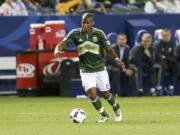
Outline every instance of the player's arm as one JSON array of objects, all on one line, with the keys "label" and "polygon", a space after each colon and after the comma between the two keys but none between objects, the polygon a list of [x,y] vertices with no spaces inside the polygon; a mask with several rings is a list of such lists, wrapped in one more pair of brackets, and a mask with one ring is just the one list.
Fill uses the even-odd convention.
[{"label": "player's arm", "polygon": [[63,50],[66,45],[66,43],[64,42],[60,42],[55,48],[54,52],[54,56],[57,58],[61,57],[62,50]]},{"label": "player's arm", "polygon": [[69,32],[67,36],[63,39],[63,41],[58,44],[55,48],[54,52],[54,56],[57,58],[61,57],[62,50],[63,50],[65,46],[66,46],[70,43],[73,43],[74,42],[73,38],[74,34],[74,30],[73,30]]},{"label": "player's arm", "polygon": [[104,46],[105,50],[108,55],[112,57],[112,59],[114,59],[119,66],[120,64],[121,68],[125,69],[123,68],[125,68],[125,64],[119,59],[116,53],[112,47],[111,49],[110,43],[105,34],[102,30],[101,32],[101,41]]},{"label": "player's arm", "polygon": [[111,59],[114,59],[118,65],[119,65],[124,69],[125,69],[125,65],[118,57],[116,53],[113,48],[109,47],[107,48],[105,48],[107,54],[113,58]]}]

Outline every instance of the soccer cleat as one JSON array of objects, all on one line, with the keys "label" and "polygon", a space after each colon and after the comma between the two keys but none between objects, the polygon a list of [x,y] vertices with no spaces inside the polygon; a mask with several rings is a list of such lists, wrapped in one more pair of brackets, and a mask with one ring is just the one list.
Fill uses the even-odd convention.
[{"label": "soccer cleat", "polygon": [[122,121],[122,114],[120,109],[118,109],[115,113],[115,121],[120,122]]},{"label": "soccer cleat", "polygon": [[97,123],[104,123],[108,121],[109,119],[109,117],[105,116],[106,117],[103,117],[99,120],[97,120]]}]

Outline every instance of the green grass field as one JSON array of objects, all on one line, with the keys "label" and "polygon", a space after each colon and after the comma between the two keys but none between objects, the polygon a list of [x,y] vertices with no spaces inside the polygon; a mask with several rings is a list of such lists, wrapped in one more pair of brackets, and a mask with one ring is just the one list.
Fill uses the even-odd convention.
[{"label": "green grass field", "polygon": [[[45,98],[22,98],[14,97],[10,98],[6,97],[0,97],[0,135],[180,135],[180,97],[154,97],[132,98],[116,98],[121,104],[123,115],[123,122],[119,123],[114,121],[114,114],[111,108],[106,101],[102,99],[104,105],[110,116],[110,121],[107,123],[95,123],[96,120],[101,117],[99,115],[90,103],[88,99],[62,98],[55,97]],[[80,124],[72,123],[69,118],[69,114],[73,108],[77,107],[81,108],[86,111],[87,115],[87,119],[84,124]]]}]

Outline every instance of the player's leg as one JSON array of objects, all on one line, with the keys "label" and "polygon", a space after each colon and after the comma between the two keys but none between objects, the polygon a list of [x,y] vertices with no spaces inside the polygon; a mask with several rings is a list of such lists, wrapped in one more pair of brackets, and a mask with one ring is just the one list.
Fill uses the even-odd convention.
[{"label": "player's leg", "polygon": [[103,96],[108,102],[112,107],[114,111],[116,116],[115,115],[115,120],[118,121],[122,121],[122,116],[120,108],[120,106],[116,101],[114,95],[110,93],[109,89],[108,91],[101,91],[101,92]]},{"label": "player's leg", "polygon": [[168,93],[170,96],[174,95],[175,90],[174,87],[175,84],[178,77],[178,67],[177,63],[171,63],[173,64],[168,64],[168,66],[170,73],[169,82]]},{"label": "player's leg", "polygon": [[108,121],[109,118],[108,115],[105,110],[104,107],[103,107],[101,102],[98,96],[97,95],[97,90],[94,86],[93,88],[91,88],[88,90],[86,92],[91,100],[93,105],[97,111],[101,114],[102,118],[103,119],[101,119],[96,122],[104,122]]},{"label": "player's leg", "polygon": [[150,95],[155,96],[156,96],[155,82],[155,71],[156,69],[152,66],[153,67],[146,68],[146,69],[149,74],[150,79],[149,77],[150,80]]},{"label": "player's leg", "polygon": [[97,86],[101,92],[103,97],[107,100],[112,107],[116,115],[115,120],[117,121],[121,121],[122,119],[122,115],[120,110],[120,106],[115,100],[115,96],[114,98],[113,94],[111,94],[109,90],[110,90],[109,77],[107,71],[101,71],[103,72],[99,72],[97,78]]},{"label": "player's leg", "polygon": [[100,113],[104,120],[105,123],[108,119],[108,115],[105,110],[101,103],[101,102],[98,96],[97,97],[96,81],[96,73],[84,73],[80,72],[82,83],[83,86],[86,92],[91,100],[93,105],[98,112]]},{"label": "player's leg", "polygon": [[162,85],[160,84],[162,84],[163,74],[163,66],[161,64],[157,63],[156,64],[155,62],[154,67],[156,70],[156,78],[155,76],[156,80],[156,83],[157,95],[162,96],[164,92],[163,91]]}]

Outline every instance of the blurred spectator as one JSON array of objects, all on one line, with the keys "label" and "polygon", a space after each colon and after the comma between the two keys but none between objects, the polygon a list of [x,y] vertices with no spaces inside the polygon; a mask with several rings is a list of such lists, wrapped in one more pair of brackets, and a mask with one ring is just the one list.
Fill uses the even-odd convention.
[{"label": "blurred spectator", "polygon": [[94,7],[93,2],[92,4],[91,0],[60,0],[59,4],[58,5],[58,13],[61,14],[75,14],[85,11],[93,9]]},{"label": "blurred spectator", "polygon": [[146,2],[145,5],[144,9],[145,13],[153,13],[162,12],[167,9],[166,8],[161,2],[158,1],[160,0],[150,0]]},{"label": "blurred spectator", "polygon": [[1,14],[5,16],[12,16],[21,15],[18,7],[16,3],[14,2],[12,1],[14,0],[5,0],[4,4],[3,2],[0,8],[0,13],[1,11],[0,15]]},{"label": "blurred spectator", "polygon": [[37,10],[43,14],[56,14],[57,12],[57,5],[59,2],[59,0],[29,0],[39,9]]},{"label": "blurred spectator", "polygon": [[22,1],[26,7],[29,15],[40,15],[40,14],[37,7],[29,0],[22,0]]},{"label": "blurred spectator", "polygon": [[141,8],[142,7],[144,7],[145,3],[147,0],[128,0],[128,3],[134,5],[135,5]]},{"label": "blurred spectator", "polygon": [[20,15],[28,15],[28,13],[27,9],[25,5],[22,1],[23,0],[14,0],[14,1],[17,5],[19,9],[20,13]]},{"label": "blurred spectator", "polygon": [[150,34],[146,33],[144,33],[141,39],[141,41],[140,45],[134,46],[130,52],[130,67],[135,73],[136,84],[138,89],[139,94],[140,96],[144,95],[143,84],[143,72],[147,72],[149,73],[150,85],[150,91],[151,95],[155,95],[155,71],[154,64],[153,53],[153,49],[151,45],[152,45],[152,36]]},{"label": "blurred spectator", "polygon": [[65,14],[76,14],[80,12],[81,5],[80,0],[60,0],[59,4],[58,5],[58,13],[62,15]]},{"label": "blurred spectator", "polygon": [[171,13],[180,13],[180,1],[178,0],[164,0],[163,3],[165,7],[166,5],[166,10],[165,8],[164,12]]},{"label": "blurred spectator", "polygon": [[91,0],[81,0],[81,10],[85,10],[84,11],[93,9],[94,7],[93,2],[92,4]]},{"label": "blurred spectator", "polygon": [[157,65],[158,63],[161,68],[161,71],[157,79],[159,95],[161,95],[163,94],[162,85],[162,81],[163,74],[165,71],[169,71],[170,75],[169,80],[168,93],[169,95],[173,95],[174,93],[174,87],[177,77],[177,66],[176,59],[174,53],[175,48],[175,44],[172,40],[171,42],[171,33],[169,29],[163,29],[161,35],[162,33],[162,39],[161,39],[155,43],[154,47],[155,55],[155,61]]},{"label": "blurred spectator", "polygon": [[[121,95],[120,94],[120,77],[123,73],[123,71],[119,65],[115,62],[115,60],[108,56],[106,56],[107,66],[108,72],[109,70],[112,75],[111,84],[112,82],[112,89],[114,90],[113,94],[117,96]],[[125,34],[119,34],[117,37],[116,45],[115,43],[113,46],[113,48],[120,59],[126,66],[128,69],[129,63],[129,50],[130,50],[128,45],[127,44],[127,38]],[[131,87],[130,82],[131,81],[129,77],[127,77],[126,84],[126,91],[125,95],[127,96],[129,95],[130,85]]]}]

